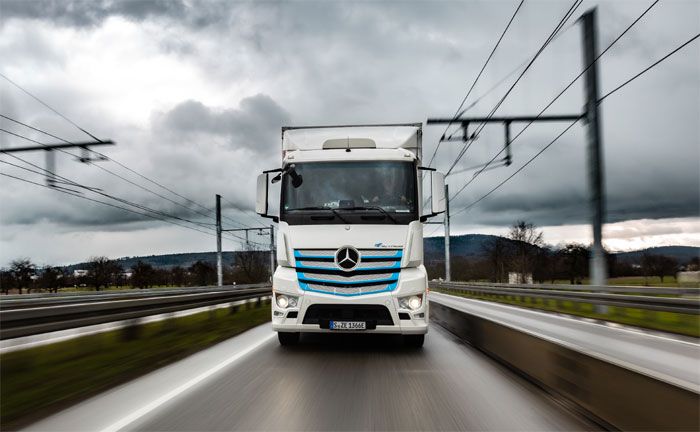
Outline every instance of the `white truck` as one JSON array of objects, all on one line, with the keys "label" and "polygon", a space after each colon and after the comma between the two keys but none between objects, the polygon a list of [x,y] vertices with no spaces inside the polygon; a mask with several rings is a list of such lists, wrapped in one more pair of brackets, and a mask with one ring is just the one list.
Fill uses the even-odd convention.
[{"label": "white truck", "polygon": [[[276,247],[277,267],[273,276],[272,324],[282,346],[298,343],[301,332],[365,332],[402,334],[406,345],[421,347],[428,329],[428,280],[423,261],[423,221],[445,211],[444,175],[421,165],[422,123],[406,124],[291,127],[282,127],[282,167],[259,174],[257,181],[256,212],[279,223]],[[270,185],[280,182],[280,208],[270,215],[267,203]],[[429,212],[423,213],[423,181],[428,181],[431,195]]]}]

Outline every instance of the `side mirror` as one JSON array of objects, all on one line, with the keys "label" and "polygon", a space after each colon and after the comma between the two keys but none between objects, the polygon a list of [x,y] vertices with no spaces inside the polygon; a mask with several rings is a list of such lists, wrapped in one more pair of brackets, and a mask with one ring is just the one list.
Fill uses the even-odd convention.
[{"label": "side mirror", "polygon": [[263,173],[257,176],[256,201],[256,213],[260,215],[266,215],[268,208],[268,173]]},{"label": "side mirror", "polygon": [[431,183],[431,196],[432,194],[431,211],[434,216],[435,215],[446,211],[445,181],[445,174],[435,171],[430,171]]}]

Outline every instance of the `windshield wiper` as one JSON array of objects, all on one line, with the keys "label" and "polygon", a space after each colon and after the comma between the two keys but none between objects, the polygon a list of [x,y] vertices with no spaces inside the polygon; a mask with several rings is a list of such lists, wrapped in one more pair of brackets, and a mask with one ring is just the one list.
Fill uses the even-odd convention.
[{"label": "windshield wiper", "polygon": [[396,224],[399,222],[388,212],[380,206],[357,206],[355,207],[344,207],[340,209],[343,210],[375,210],[380,212]]},{"label": "windshield wiper", "polygon": [[285,210],[287,211],[291,211],[302,210],[300,211],[309,210],[329,210],[336,216],[341,220],[346,223],[348,223],[348,221],[344,218],[343,218],[341,214],[337,212],[337,210],[330,207],[324,206],[311,206],[307,207],[296,208]]}]

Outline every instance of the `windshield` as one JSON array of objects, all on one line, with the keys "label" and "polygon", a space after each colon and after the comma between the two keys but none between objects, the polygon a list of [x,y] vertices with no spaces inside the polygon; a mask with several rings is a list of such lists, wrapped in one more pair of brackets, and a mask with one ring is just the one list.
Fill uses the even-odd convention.
[{"label": "windshield", "polygon": [[294,169],[302,182],[295,187],[291,174],[283,177],[282,212],[288,222],[307,223],[316,219],[308,217],[295,217],[295,215],[307,213],[324,213],[326,222],[332,220],[338,223],[376,223],[380,221],[387,223],[407,223],[411,220],[415,220],[417,195],[416,188],[415,168],[413,162],[385,161],[364,161],[360,162],[319,162],[295,164]]}]

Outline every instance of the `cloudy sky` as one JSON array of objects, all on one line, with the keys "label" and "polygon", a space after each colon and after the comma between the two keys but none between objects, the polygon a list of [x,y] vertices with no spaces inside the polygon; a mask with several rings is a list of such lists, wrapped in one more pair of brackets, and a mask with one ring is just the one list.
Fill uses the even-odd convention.
[{"label": "cloudy sky", "polygon": [[[0,0],[0,72],[100,138],[115,140],[119,145],[99,149],[107,156],[211,210],[216,192],[224,196],[227,228],[263,222],[252,215],[255,173],[279,166],[279,127],[291,124],[418,122],[453,114],[515,8],[515,1],[375,2],[251,2],[171,0],[135,1],[97,0],[82,1]],[[700,245],[700,45],[697,41],[605,101],[601,108],[608,205],[605,245],[616,250],[671,244]],[[210,213],[110,161],[81,164],[69,155],[57,154],[57,174],[77,182],[182,219],[199,221],[198,232],[4,177],[0,178],[0,266],[21,255],[42,263],[63,264],[83,260],[92,255],[120,256],[214,250]],[[547,242],[588,241],[585,130],[579,123],[509,183],[452,221],[457,233],[503,233],[515,219],[526,219],[543,228]],[[693,0],[660,2],[600,60],[601,92],[605,93],[700,31],[700,3]],[[534,64],[500,108],[498,115],[535,114],[581,71],[580,28],[572,21]],[[526,1],[473,93],[470,102],[490,89],[538,49],[572,2]],[[565,128],[564,124],[533,125],[513,145],[514,165],[483,174],[450,204],[454,212],[470,204],[512,173]],[[8,82],[0,78],[0,113],[72,141],[90,138]],[[651,3],[634,1],[583,2],[574,18],[590,8],[598,6],[601,48],[606,46]],[[503,145],[503,129],[496,125],[487,127],[460,164],[465,167],[489,160]],[[547,113],[581,112],[584,88],[577,82]],[[473,115],[487,115],[514,77],[490,93],[468,112]],[[435,165],[446,170],[459,151],[460,143],[443,143]],[[1,128],[47,143],[56,141],[0,118]],[[431,155],[442,131],[441,126],[425,126],[425,155]],[[42,176],[2,163],[0,172],[43,183]],[[29,144],[0,131],[0,146],[7,147]],[[449,177],[450,190],[456,190],[470,178],[471,172]],[[44,167],[44,154],[20,154],[20,158]],[[6,154],[0,160],[32,168]],[[107,201],[106,197],[84,191],[84,196]],[[234,240],[225,241],[226,249],[239,247]]]}]

